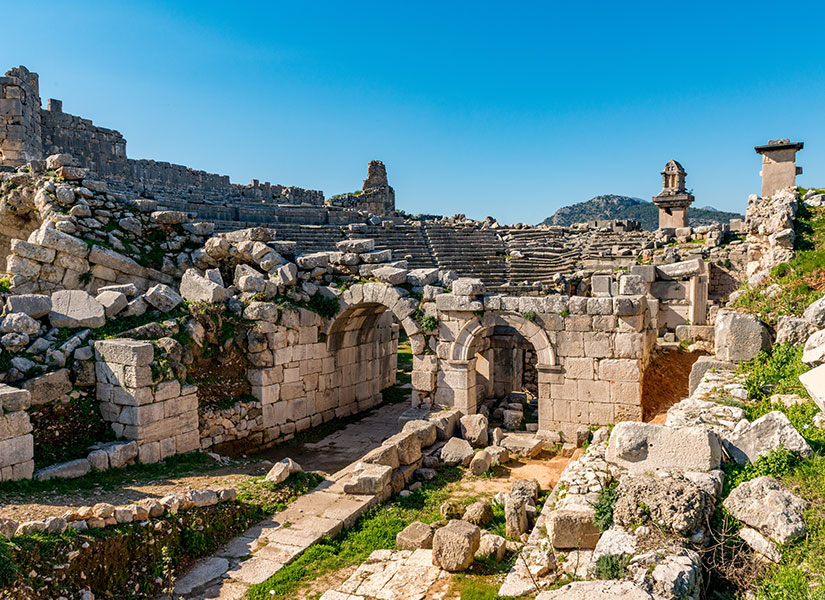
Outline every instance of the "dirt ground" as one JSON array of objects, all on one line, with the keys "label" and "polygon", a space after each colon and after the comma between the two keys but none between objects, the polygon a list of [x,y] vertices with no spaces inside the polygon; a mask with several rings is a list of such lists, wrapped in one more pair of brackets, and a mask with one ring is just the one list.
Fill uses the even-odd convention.
[{"label": "dirt ground", "polygon": [[650,366],[646,369],[642,385],[642,413],[643,421],[659,424],[664,424],[667,411],[670,407],[688,396],[690,371],[697,359],[706,353],[700,352],[688,352],[677,350],[665,350],[655,355]]}]

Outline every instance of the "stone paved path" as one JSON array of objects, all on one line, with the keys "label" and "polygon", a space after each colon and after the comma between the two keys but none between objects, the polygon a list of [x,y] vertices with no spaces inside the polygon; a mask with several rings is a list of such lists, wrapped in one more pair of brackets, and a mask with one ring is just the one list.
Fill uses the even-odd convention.
[{"label": "stone paved path", "polygon": [[276,446],[256,456],[276,462],[286,457],[292,458],[307,471],[321,471],[329,474],[334,473],[357,460],[371,450],[381,445],[382,441],[399,431],[399,423],[398,419],[405,410],[409,409],[409,403],[399,403],[382,406],[368,415],[317,441],[294,445],[288,444]]},{"label": "stone paved path", "polygon": [[432,550],[420,549],[413,551],[376,550],[370,556],[348,579],[322,595],[320,600],[423,600],[439,578],[450,577],[449,573],[432,565]]},{"label": "stone paved path", "polygon": [[408,407],[405,402],[383,407],[318,441],[275,448],[258,456],[274,461],[289,455],[307,471],[322,471],[330,475],[312,491],[298,498],[284,510],[271,516],[230,541],[213,555],[198,562],[176,582],[176,593],[186,600],[236,600],[242,598],[250,586],[263,582],[292,561],[308,547],[326,536],[333,537],[343,529],[351,527],[363,513],[384,499],[378,496],[345,494],[343,488],[356,462],[364,455],[399,430],[398,418]]}]

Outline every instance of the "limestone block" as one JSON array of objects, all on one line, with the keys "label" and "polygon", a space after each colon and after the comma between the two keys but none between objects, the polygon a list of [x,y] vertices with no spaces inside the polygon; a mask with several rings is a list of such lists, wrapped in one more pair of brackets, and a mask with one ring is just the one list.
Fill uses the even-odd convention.
[{"label": "limestone block", "polygon": [[436,373],[429,371],[418,371],[414,370],[411,374],[411,384],[414,389],[427,392],[431,392],[435,390],[436,386]]},{"label": "limestone block", "polygon": [[140,277],[146,277],[147,272],[145,268],[141,266],[132,259],[113,250],[96,245],[91,248],[88,258],[90,263],[104,266],[119,272]]},{"label": "limestone block", "polygon": [[49,321],[53,327],[64,328],[73,328],[82,327],[97,328],[103,326],[106,320],[103,306],[94,298],[86,292],[81,290],[59,290],[52,294],[51,299],[52,307],[49,313]]},{"label": "limestone block", "polygon": [[12,333],[25,334],[31,337],[38,335],[40,328],[40,322],[28,315],[22,312],[13,312],[5,315],[0,322],[0,333]]},{"label": "limestone block", "polygon": [[7,413],[4,415],[0,411],[0,440],[10,439],[26,435],[32,431],[32,427],[30,421],[28,413],[21,411]]},{"label": "limestone block", "polygon": [[182,298],[190,302],[202,302],[213,303],[222,302],[227,298],[228,293],[225,287],[203,276],[195,269],[187,269],[182,277],[180,285],[180,291]]},{"label": "limestone block", "polygon": [[483,310],[483,301],[475,300],[469,296],[457,296],[453,294],[441,294],[436,297],[436,306],[439,311],[465,311],[470,312]]},{"label": "limestone block", "polygon": [[10,244],[12,254],[27,259],[43,263],[52,263],[56,254],[56,250],[48,248],[32,243],[17,239],[11,239]]},{"label": "limestone block", "polygon": [[616,599],[627,600],[652,600],[652,596],[641,586],[627,580],[598,580],[594,581],[580,581],[565,585],[554,590],[542,592],[537,596],[535,600],[612,600]]},{"label": "limestone block", "polygon": [[169,312],[182,302],[183,298],[169,286],[164,284],[157,284],[148,289],[144,297],[147,302],[162,312]]},{"label": "limestone block", "polygon": [[705,266],[704,261],[700,258],[695,258],[689,260],[675,263],[657,266],[657,274],[662,279],[672,279],[676,280],[689,278],[696,275],[702,275],[705,271]]},{"label": "limestone block", "polygon": [[821,330],[814,333],[806,339],[802,358],[802,362],[810,366],[816,366],[825,363],[825,330]]},{"label": "limestone block", "polygon": [[34,318],[40,318],[45,316],[51,311],[51,299],[49,295],[35,294],[22,294],[18,295],[10,295],[6,301],[6,313],[23,313]]},{"label": "limestone block", "polygon": [[474,454],[470,462],[469,468],[472,474],[478,476],[488,471],[492,464],[492,457],[486,450],[482,450]]},{"label": "limestone block", "polygon": [[483,448],[487,446],[489,437],[488,430],[488,420],[484,415],[478,414],[473,415],[468,415],[461,417],[460,422],[461,435],[466,440],[474,447],[479,448]]},{"label": "limestone block", "polygon": [[500,445],[508,450],[512,454],[527,456],[531,458],[540,454],[543,448],[543,441],[531,435],[507,434],[501,441]]},{"label": "limestone block", "polygon": [[406,283],[408,270],[388,266],[384,266],[373,270],[371,275],[379,280],[394,286]]},{"label": "limestone block", "polygon": [[41,405],[56,401],[62,398],[72,390],[72,385],[69,375],[68,369],[59,369],[59,370],[42,375],[26,381],[23,385],[24,389],[28,390],[30,394],[30,401],[32,405]]},{"label": "limestone block", "polygon": [[383,465],[358,462],[354,468],[351,477],[344,485],[344,492],[350,494],[381,494],[389,485],[393,469],[389,466]]},{"label": "limestone block", "polygon": [[124,365],[137,366],[148,366],[152,361],[154,357],[154,345],[150,342],[125,339],[112,339],[110,340],[100,340],[95,342],[95,352],[97,360],[102,360],[108,362]]},{"label": "limestone block", "polygon": [[27,434],[19,437],[4,440],[0,440],[0,468],[25,463],[33,459],[33,438],[31,434]]},{"label": "limestone block", "polygon": [[104,445],[101,449],[105,450],[108,455],[110,468],[119,468],[128,464],[136,458],[138,453],[138,444],[133,441],[129,442],[114,442]]},{"label": "limestone block", "polygon": [[547,517],[545,523],[550,544],[556,549],[573,549],[584,548],[591,549],[595,548],[601,535],[593,520],[595,512],[592,508],[581,507],[575,510],[569,509],[562,509],[551,511]]},{"label": "limestone block", "polygon": [[599,378],[603,380],[614,381],[623,381],[630,382],[639,381],[641,377],[639,361],[628,359],[603,359],[599,361]]},{"label": "limestone block", "polygon": [[611,433],[606,460],[626,470],[631,474],[654,473],[660,471],[669,471],[674,469],[704,472],[719,468],[721,460],[721,443],[716,433],[705,429],[689,427],[674,428],[658,425],[624,421],[616,425]]},{"label": "limestone block", "polygon": [[397,445],[387,445],[385,446],[381,446],[369,452],[362,458],[362,462],[383,465],[391,467],[393,469],[399,468],[400,464]]},{"label": "limestone block", "polygon": [[427,420],[435,424],[437,433],[438,440],[448,440],[454,436],[462,413],[456,409],[450,409],[450,410],[433,413],[427,416]]},{"label": "limestone block", "polygon": [[721,309],[718,314],[715,325],[715,347],[717,359],[737,362],[753,359],[760,350],[768,350],[771,345],[770,333],[765,325],[755,316],[726,309]]},{"label": "limestone block", "polygon": [[55,478],[61,478],[66,479],[80,477],[87,474],[91,471],[91,466],[87,458],[82,458],[49,466],[35,472],[33,478],[38,481],[43,481]]},{"label": "limestone block", "polygon": [[375,264],[388,262],[392,260],[392,250],[388,249],[386,250],[376,251],[361,253],[359,255],[360,260],[364,263],[369,264]]},{"label": "limestone block", "polygon": [[407,282],[414,286],[428,286],[434,283],[438,280],[438,268],[422,268],[420,269],[413,269],[408,272],[407,277]]},{"label": "limestone block", "polygon": [[403,431],[383,441],[383,446],[392,445],[396,446],[398,450],[399,460],[402,465],[407,465],[412,464],[421,458],[421,442],[417,433],[409,431]]},{"label": "limestone block", "polygon": [[432,527],[419,521],[415,521],[397,534],[396,541],[396,545],[398,549],[403,550],[431,549],[433,540],[434,532]]},{"label": "limestone block", "polygon": [[799,380],[804,386],[813,400],[821,410],[825,410],[825,364],[817,367],[799,376]]},{"label": "limestone block", "polygon": [[115,291],[105,291],[98,294],[95,298],[103,307],[106,318],[112,318],[126,308],[128,301],[125,294]]},{"label": "limestone block", "polygon": [[346,253],[359,253],[372,252],[375,247],[373,239],[346,239],[336,243],[336,248],[340,251]]},{"label": "limestone block", "polygon": [[50,228],[42,227],[30,235],[28,242],[35,244],[61,252],[84,258],[88,256],[90,251],[88,245],[82,240],[68,234]]},{"label": "limestone block", "polygon": [[405,423],[402,432],[414,432],[419,438],[421,447],[424,448],[430,446],[436,442],[437,436],[437,432],[436,425],[430,421],[415,419]]},{"label": "limestone block", "polygon": [[481,534],[478,527],[462,520],[451,520],[448,524],[436,531],[433,537],[432,546],[433,550],[432,555],[433,564],[447,571],[452,572],[466,570],[472,564],[475,554],[479,547]]},{"label": "limestone block", "polygon": [[825,328],[825,296],[824,296],[811,304],[803,313],[803,318],[814,327],[818,329],[822,329]]},{"label": "limestone block", "polygon": [[453,437],[441,448],[440,457],[443,463],[447,466],[452,466],[461,465],[465,466],[469,465],[474,453],[470,444],[465,440],[455,437]]}]

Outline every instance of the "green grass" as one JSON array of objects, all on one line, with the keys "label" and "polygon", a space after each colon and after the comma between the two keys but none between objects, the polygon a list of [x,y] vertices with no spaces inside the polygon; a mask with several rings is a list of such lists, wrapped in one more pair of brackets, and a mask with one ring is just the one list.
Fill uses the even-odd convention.
[{"label": "green grass", "polygon": [[[795,315],[800,316],[811,303],[820,298],[825,287],[825,208],[810,208],[800,203],[798,214],[795,222],[796,238],[795,244],[796,256],[792,261],[774,267],[766,281],[755,287],[743,286],[743,293],[733,305],[755,315],[774,327],[780,315]],[[773,284],[779,284],[781,288],[780,292],[773,296],[766,295],[766,288]]]},{"label": "green grass", "polygon": [[461,470],[457,468],[447,469],[406,498],[396,497],[386,504],[376,507],[361,517],[354,527],[343,532],[334,539],[326,539],[310,547],[293,562],[283,568],[267,581],[250,588],[247,597],[252,600],[274,600],[294,597],[297,590],[324,575],[348,566],[362,563],[375,549],[395,549],[395,536],[412,521],[432,522],[440,519],[439,506],[449,497],[448,484],[461,478]]},{"label": "green grass", "polygon": [[801,360],[803,352],[803,347],[789,344],[775,344],[769,352],[760,351],[755,358],[741,365],[739,369],[747,374],[745,383],[750,399],[761,400],[773,394],[797,394],[804,398],[810,397],[806,390],[799,380],[799,376],[810,369]]}]

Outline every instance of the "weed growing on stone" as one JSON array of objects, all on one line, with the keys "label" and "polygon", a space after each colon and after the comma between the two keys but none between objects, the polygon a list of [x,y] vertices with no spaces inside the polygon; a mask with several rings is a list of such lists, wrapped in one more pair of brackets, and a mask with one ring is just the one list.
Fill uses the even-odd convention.
[{"label": "weed growing on stone", "polygon": [[631,558],[630,555],[623,554],[621,555],[603,555],[597,560],[593,568],[594,576],[599,579],[622,579],[627,573],[627,567]]},{"label": "weed growing on stone", "polygon": [[617,497],[618,480],[611,480],[605,484],[599,494],[599,499],[594,505],[595,512],[594,519],[594,523],[602,533],[613,525],[613,510]]}]

